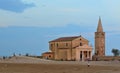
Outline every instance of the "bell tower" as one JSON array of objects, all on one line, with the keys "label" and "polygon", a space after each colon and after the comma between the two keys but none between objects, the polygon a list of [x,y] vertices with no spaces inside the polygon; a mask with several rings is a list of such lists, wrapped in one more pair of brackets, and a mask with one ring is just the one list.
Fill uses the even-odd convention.
[{"label": "bell tower", "polygon": [[99,18],[97,30],[97,32],[95,32],[95,55],[98,56],[105,56],[105,31],[104,33],[101,20],[100,16]]}]

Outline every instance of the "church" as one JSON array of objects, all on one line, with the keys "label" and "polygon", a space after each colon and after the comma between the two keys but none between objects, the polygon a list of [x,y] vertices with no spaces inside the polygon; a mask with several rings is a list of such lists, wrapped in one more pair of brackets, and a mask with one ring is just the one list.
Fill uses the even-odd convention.
[{"label": "church", "polygon": [[[105,56],[105,32],[103,30],[101,19],[99,16],[97,31],[95,33],[95,52],[93,49],[94,47],[93,48],[90,44],[89,46],[89,40],[88,40],[82,36],[81,35],[79,36],[62,37],[61,37],[54,40],[49,41],[49,48],[50,52],[46,52],[42,54],[43,58],[51,59],[56,60],[61,60],[76,61],[84,61],[90,59],[88,60],[92,60],[92,56],[94,55],[97,56]],[[94,52],[94,54],[93,54],[93,50]]]}]

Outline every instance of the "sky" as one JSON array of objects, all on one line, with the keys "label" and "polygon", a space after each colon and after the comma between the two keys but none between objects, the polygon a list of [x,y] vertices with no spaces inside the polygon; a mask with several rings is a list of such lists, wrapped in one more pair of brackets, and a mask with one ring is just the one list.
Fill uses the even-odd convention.
[{"label": "sky", "polygon": [[36,55],[38,56],[42,54],[44,52],[49,51],[49,44],[48,42],[57,38],[62,37],[73,36],[77,36],[81,35],[85,38],[88,39],[93,46],[93,50],[94,48],[94,32],[96,32],[98,23],[99,16],[101,17],[102,23],[103,28],[106,33],[106,55],[113,55],[111,52],[112,49],[115,48],[120,50],[120,45],[119,47],[120,39],[120,28],[119,30],[120,24],[120,7],[120,0],[0,0],[0,56],[10,56],[14,54],[12,53],[21,54],[25,55],[24,54],[28,53],[32,55]]}]

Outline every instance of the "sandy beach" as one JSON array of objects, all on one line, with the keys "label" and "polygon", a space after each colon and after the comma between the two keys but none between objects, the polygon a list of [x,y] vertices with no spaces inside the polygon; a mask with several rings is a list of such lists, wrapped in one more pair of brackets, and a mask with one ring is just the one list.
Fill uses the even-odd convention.
[{"label": "sandy beach", "polygon": [[87,67],[87,62],[70,61],[55,61],[40,59],[36,58],[24,57],[17,57],[15,58],[3,60],[0,60],[0,73],[120,73],[120,62],[116,61],[91,61],[90,63],[90,67]]}]

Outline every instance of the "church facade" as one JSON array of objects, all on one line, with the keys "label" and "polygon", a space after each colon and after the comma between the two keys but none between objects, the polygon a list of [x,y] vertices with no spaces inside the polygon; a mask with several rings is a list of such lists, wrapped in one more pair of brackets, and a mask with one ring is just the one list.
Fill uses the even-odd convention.
[{"label": "church facade", "polygon": [[[90,59],[88,60],[92,60],[93,52],[93,48],[90,44],[89,46],[89,41],[82,36],[81,35],[79,36],[63,37],[61,37],[57,39],[53,40],[49,42],[49,49],[51,52],[52,58],[51,56],[47,56],[48,54],[47,55],[48,51],[47,53],[43,53],[44,57],[45,59],[45,57],[56,60],[73,60],[80,61],[84,61]],[[102,23],[101,24],[101,19],[99,18],[97,30],[97,32],[95,32],[95,53],[93,53],[97,56],[105,56],[105,32],[103,32]]]}]

